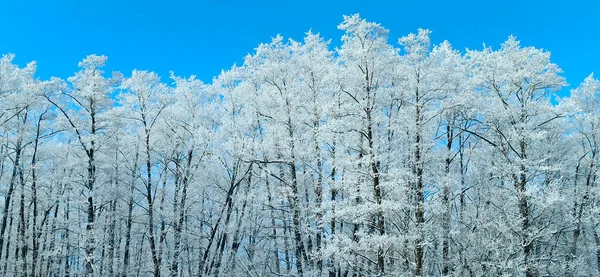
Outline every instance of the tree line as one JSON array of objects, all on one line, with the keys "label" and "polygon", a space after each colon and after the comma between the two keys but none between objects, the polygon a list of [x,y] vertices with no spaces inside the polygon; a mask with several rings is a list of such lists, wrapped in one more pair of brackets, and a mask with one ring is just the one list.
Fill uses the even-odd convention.
[{"label": "tree line", "polygon": [[104,73],[107,56],[91,55],[79,62],[79,71],[67,79],[41,80],[35,76],[36,64],[16,65],[12,54],[1,56],[0,70],[0,276],[529,276],[588,276],[600,273],[599,199],[600,82],[591,75],[565,98],[555,96],[567,84],[559,67],[550,61],[550,52],[523,45],[512,35],[497,49],[456,51],[447,41],[432,45],[429,31],[420,29],[389,44],[389,30],[352,14],[337,27],[344,32],[341,46],[334,49],[318,34],[308,32],[302,41],[284,40],[280,35],[257,47],[240,65],[223,71],[208,84],[194,77],[181,77],[172,73],[166,82],[153,72],[135,70],[127,77],[120,73]]}]

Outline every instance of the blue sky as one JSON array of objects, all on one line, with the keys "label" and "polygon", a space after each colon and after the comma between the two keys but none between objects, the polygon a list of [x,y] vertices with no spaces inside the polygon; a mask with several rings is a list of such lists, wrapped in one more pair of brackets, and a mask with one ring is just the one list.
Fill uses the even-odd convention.
[{"label": "blue sky", "polygon": [[180,0],[158,1],[151,0],[53,1],[4,0],[0,5],[0,54],[13,53],[17,55],[16,63],[23,64],[32,60],[38,61],[38,76],[44,80],[52,76],[65,78],[77,71],[77,63],[88,54],[104,54],[109,57],[107,71],[118,70],[129,76],[132,69],[144,69],[158,72],[166,81],[170,70],[181,76],[196,75],[207,83],[223,69],[238,63],[261,42],[267,42],[277,34],[300,40],[309,29],[320,33],[335,45],[339,45],[342,32],[335,27],[342,21],[342,15],[357,13],[368,20],[380,23],[391,31],[390,43],[396,43],[397,38],[421,28],[433,30],[432,37],[434,44],[448,39],[457,49],[481,49],[483,42],[496,48],[511,34],[516,35],[523,45],[547,49],[552,52],[552,60],[562,68],[569,84],[576,86],[591,72],[597,72],[596,77],[600,77],[600,1],[524,1],[332,1],[184,1]]}]

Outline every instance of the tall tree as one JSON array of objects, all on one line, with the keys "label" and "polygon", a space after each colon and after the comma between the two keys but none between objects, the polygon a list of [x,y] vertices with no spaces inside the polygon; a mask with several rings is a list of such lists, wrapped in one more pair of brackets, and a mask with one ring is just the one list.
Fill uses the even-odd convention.
[{"label": "tall tree", "polygon": [[472,80],[478,84],[476,91],[481,99],[481,116],[479,120],[486,130],[485,134],[477,132],[473,133],[493,147],[501,157],[495,166],[496,172],[491,172],[492,176],[502,183],[512,184],[510,190],[514,192],[515,208],[519,211],[515,219],[518,224],[507,222],[505,224],[515,224],[518,249],[517,271],[523,270],[527,277],[535,276],[540,268],[540,259],[534,252],[534,248],[539,242],[542,229],[535,220],[541,216],[532,197],[534,190],[545,185],[539,182],[541,176],[546,175],[543,162],[551,150],[538,144],[552,145],[542,139],[548,137],[556,128],[552,123],[561,117],[550,103],[549,94],[565,84],[564,79],[559,75],[561,71],[556,64],[550,63],[550,53],[531,47],[521,47],[516,38],[511,36],[502,46],[501,50],[493,51],[488,48],[479,52],[470,52],[469,57],[476,73]]},{"label": "tall tree", "polygon": [[145,172],[143,180],[145,197],[147,206],[148,232],[148,238],[150,247],[153,266],[153,275],[156,277],[160,276],[161,272],[162,257],[159,251],[159,244],[155,227],[155,200],[157,185],[158,182],[153,177],[154,166],[156,162],[152,157],[152,151],[153,145],[151,140],[155,126],[161,116],[163,111],[167,105],[169,88],[164,84],[160,82],[160,79],[156,73],[152,72],[134,70],[131,77],[123,80],[122,87],[128,92],[121,95],[120,104],[122,105],[124,116],[131,120],[140,130],[139,135],[142,140],[141,144],[144,150],[144,168]]},{"label": "tall tree", "polygon": [[96,153],[102,145],[99,139],[104,131],[107,120],[101,116],[111,105],[108,95],[114,90],[116,84],[120,79],[120,75],[116,74],[112,79],[105,78],[101,69],[106,64],[107,56],[90,55],[78,64],[81,70],[67,80],[72,84],[71,88],[66,87],[53,95],[45,95],[49,102],[57,108],[64,117],[71,128],[87,159],[86,176],[84,183],[86,190],[87,204],[85,209],[87,214],[86,225],[85,259],[86,271],[85,276],[94,276],[94,259],[96,247],[94,230],[96,209],[94,198],[96,193],[97,175],[96,169],[97,165],[97,157]]}]

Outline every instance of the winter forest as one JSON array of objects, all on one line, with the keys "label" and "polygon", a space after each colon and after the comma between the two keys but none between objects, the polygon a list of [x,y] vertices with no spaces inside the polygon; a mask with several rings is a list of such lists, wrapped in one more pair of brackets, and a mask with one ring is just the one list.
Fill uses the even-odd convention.
[{"label": "winter forest", "polygon": [[472,50],[454,50],[448,41],[432,46],[429,31],[421,29],[392,43],[386,28],[355,15],[346,17],[338,27],[343,33],[341,46],[333,49],[327,39],[309,31],[301,42],[277,36],[245,57],[243,64],[224,71],[209,84],[192,77],[160,77],[154,72],[135,70],[129,74],[103,72],[108,57],[94,54],[84,58],[68,79],[38,80],[35,62],[19,67],[11,54],[3,55],[0,62],[0,276],[512,276],[598,276],[600,269],[600,179],[600,82],[591,75],[562,99],[555,94],[567,85],[558,65],[551,62],[549,51],[522,45],[512,36],[499,46]]}]

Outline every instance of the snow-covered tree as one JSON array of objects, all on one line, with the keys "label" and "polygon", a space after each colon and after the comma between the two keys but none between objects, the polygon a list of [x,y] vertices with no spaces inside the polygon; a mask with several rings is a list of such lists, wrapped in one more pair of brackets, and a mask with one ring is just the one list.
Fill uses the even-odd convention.
[{"label": "snow-covered tree", "polygon": [[340,47],[333,49],[327,39],[311,31],[298,41],[278,35],[246,56],[242,64],[223,71],[209,83],[172,74],[166,83],[155,73],[135,69],[127,79],[117,72],[109,78],[103,71],[107,56],[90,55],[78,64],[80,69],[69,79],[38,80],[35,75],[36,63],[18,66],[10,54],[0,58],[0,276],[511,276],[587,276],[600,273],[599,194],[597,182],[600,136],[600,82],[591,75],[562,99],[553,94],[567,85],[558,66],[551,61],[549,51],[523,45],[512,36],[497,49],[457,50],[447,41],[433,43],[430,30],[419,29],[391,44],[388,30],[357,15],[345,16],[338,28],[343,32]]}]

